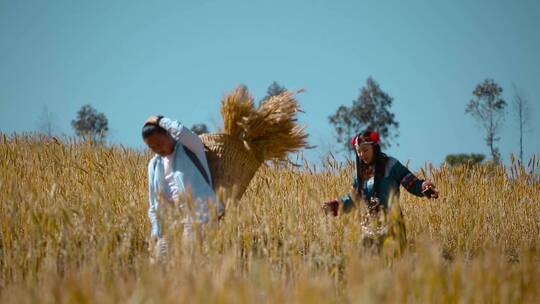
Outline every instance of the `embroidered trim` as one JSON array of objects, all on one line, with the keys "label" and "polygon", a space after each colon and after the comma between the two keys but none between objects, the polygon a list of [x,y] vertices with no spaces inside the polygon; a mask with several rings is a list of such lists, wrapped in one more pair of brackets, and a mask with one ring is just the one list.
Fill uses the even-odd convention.
[{"label": "embroidered trim", "polygon": [[409,173],[401,180],[401,184],[407,189],[410,189],[418,179],[411,173]]}]

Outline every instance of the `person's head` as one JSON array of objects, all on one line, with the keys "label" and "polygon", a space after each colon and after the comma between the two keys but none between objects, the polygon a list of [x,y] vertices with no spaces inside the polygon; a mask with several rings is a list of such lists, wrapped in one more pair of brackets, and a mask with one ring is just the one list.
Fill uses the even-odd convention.
[{"label": "person's head", "polygon": [[369,131],[364,131],[353,138],[351,142],[355,149],[357,155],[362,162],[367,165],[371,165],[379,154],[381,154],[381,151],[379,143],[379,137],[377,132]]},{"label": "person's head", "polygon": [[378,132],[371,131],[367,130],[359,134],[352,139],[351,144],[355,147],[356,153],[356,172],[358,180],[358,185],[357,190],[360,195],[362,195],[362,187],[359,185],[363,185],[364,174],[372,165],[374,168],[374,188],[373,190],[375,194],[379,193],[379,187],[380,181],[383,177],[385,170],[385,168],[388,158],[381,150]]},{"label": "person's head", "polygon": [[155,124],[148,123],[143,126],[142,132],[142,136],[144,141],[149,148],[155,153],[162,156],[170,155],[174,150],[175,145],[175,141],[165,129]]}]

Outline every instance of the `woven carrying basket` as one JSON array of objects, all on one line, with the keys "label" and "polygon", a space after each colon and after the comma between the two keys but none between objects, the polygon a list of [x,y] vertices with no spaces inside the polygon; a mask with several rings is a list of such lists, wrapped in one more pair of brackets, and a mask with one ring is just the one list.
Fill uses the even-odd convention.
[{"label": "woven carrying basket", "polygon": [[226,196],[235,199],[240,199],[246,190],[252,178],[262,163],[244,145],[242,140],[228,134],[220,133],[209,133],[199,135],[204,145],[209,166],[212,177],[213,187],[216,192],[222,188]]}]

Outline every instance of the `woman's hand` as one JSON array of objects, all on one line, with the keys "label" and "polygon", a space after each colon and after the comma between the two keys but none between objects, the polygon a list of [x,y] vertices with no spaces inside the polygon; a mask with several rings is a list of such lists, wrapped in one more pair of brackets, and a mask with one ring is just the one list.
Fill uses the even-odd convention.
[{"label": "woman's hand", "polygon": [[333,201],[329,201],[322,203],[322,208],[326,215],[331,214],[334,216],[336,216],[338,215],[339,205],[339,201],[337,200],[331,200]]},{"label": "woman's hand", "polygon": [[425,196],[431,199],[432,198],[438,199],[439,193],[434,184],[430,181],[427,180],[422,183],[422,194],[423,192]]}]

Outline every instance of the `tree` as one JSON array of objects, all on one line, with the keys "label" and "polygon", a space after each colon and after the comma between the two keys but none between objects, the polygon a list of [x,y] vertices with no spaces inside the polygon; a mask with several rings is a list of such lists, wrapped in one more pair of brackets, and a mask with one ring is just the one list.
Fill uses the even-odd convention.
[{"label": "tree", "polygon": [[205,133],[209,133],[208,128],[205,123],[201,123],[197,124],[194,124],[191,128],[192,131],[198,135],[205,134]]},{"label": "tree", "polygon": [[328,117],[330,124],[334,125],[335,130],[337,137],[337,142],[344,145],[344,151],[352,151],[353,148],[350,145],[350,140],[353,136],[357,134],[359,129],[360,129],[358,120],[356,120],[353,116],[351,108],[341,105],[337,110],[335,114]]},{"label": "tree", "polygon": [[268,87],[266,95],[260,102],[264,101],[274,96],[276,96],[282,93],[287,91],[287,89],[283,86],[279,85],[276,81],[273,81],[271,85]]},{"label": "tree", "polygon": [[478,84],[473,92],[474,98],[466,105],[465,113],[470,114],[482,125],[486,132],[486,143],[490,149],[493,162],[497,165],[500,161],[500,154],[498,148],[495,147],[495,143],[501,139],[497,135],[504,119],[504,110],[507,104],[501,97],[503,90],[499,85],[495,83],[493,79],[487,79],[482,83]]},{"label": "tree", "polygon": [[103,113],[98,113],[96,109],[89,105],[85,105],[78,111],[76,119],[72,120],[71,124],[75,131],[77,136],[81,137],[85,140],[89,140],[102,143],[104,140],[108,130],[108,121],[106,117]]},{"label": "tree", "polygon": [[514,93],[513,108],[516,120],[518,124],[519,130],[519,136],[520,146],[519,155],[520,163],[523,164],[523,136],[530,122],[530,113],[531,109],[528,100],[524,96],[524,95],[514,84]]},{"label": "tree", "polygon": [[49,108],[45,105],[43,108],[39,118],[38,127],[39,131],[44,133],[48,136],[51,137],[57,130],[56,116],[47,109]]},{"label": "tree", "polygon": [[472,165],[479,164],[485,159],[485,155],[472,153],[473,154],[466,154],[462,153],[460,154],[450,154],[446,156],[445,160],[449,165],[453,167],[455,166],[468,164]]},{"label": "tree", "polygon": [[353,147],[351,147],[350,142],[351,137],[366,129],[379,132],[381,140],[381,146],[384,148],[391,146],[391,141],[398,136],[399,123],[395,120],[395,116],[390,110],[393,100],[390,96],[381,89],[378,84],[372,77],[368,77],[366,84],[361,90],[359,97],[353,101],[350,107],[342,105],[337,109],[336,113],[328,117],[330,123],[334,126],[337,137],[337,142],[343,144],[346,151],[352,151]]}]

